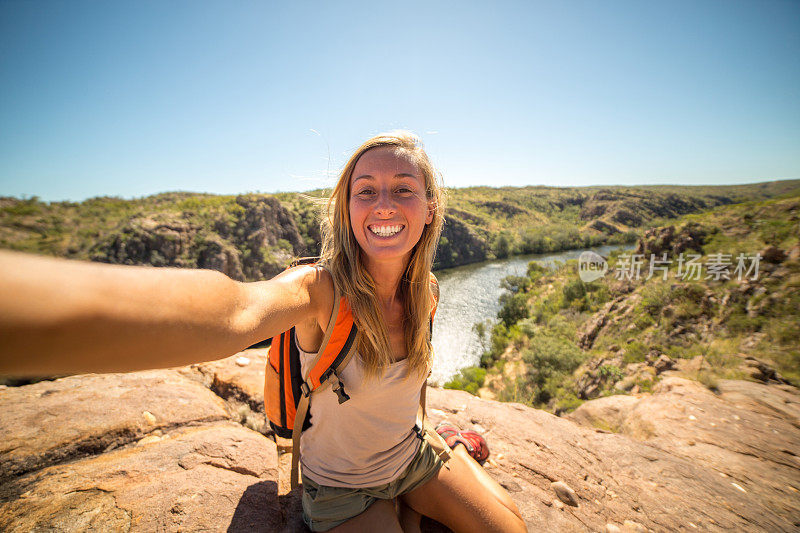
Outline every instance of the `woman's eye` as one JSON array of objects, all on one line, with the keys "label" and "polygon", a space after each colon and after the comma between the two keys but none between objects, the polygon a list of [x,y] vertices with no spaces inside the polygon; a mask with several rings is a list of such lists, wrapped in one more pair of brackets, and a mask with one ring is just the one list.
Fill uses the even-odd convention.
[{"label": "woman's eye", "polygon": [[374,191],[371,189],[364,189],[360,191],[359,190],[358,195],[367,196],[374,194]]},{"label": "woman's eye", "polygon": [[406,187],[401,187],[397,189],[397,192],[402,193],[409,193],[413,192],[410,188]]}]

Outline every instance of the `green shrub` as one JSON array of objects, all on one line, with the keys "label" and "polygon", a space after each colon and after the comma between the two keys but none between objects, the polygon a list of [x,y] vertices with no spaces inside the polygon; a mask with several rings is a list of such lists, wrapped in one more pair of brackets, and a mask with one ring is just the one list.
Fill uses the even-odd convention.
[{"label": "green shrub", "polygon": [[770,220],[761,222],[759,230],[760,235],[764,242],[769,245],[779,246],[787,239],[793,235],[795,231],[795,225],[787,220]]},{"label": "green shrub", "polygon": [[530,405],[541,405],[546,404],[553,398],[558,395],[558,390],[563,387],[570,377],[572,373],[585,359],[583,352],[571,341],[561,338],[541,335],[530,339],[530,346],[522,351],[521,355],[528,368],[523,385],[524,392],[527,397],[526,403]]},{"label": "green shrub", "polygon": [[645,361],[645,355],[649,348],[644,344],[638,341],[633,341],[627,345],[624,353],[623,360],[624,364],[639,362]]},{"label": "green shrub", "polygon": [[768,334],[768,338],[783,344],[789,344],[796,341],[798,332],[798,325],[796,317],[789,316],[788,319],[778,319],[770,320],[767,324],[763,324],[762,327],[768,325],[770,333]]},{"label": "green shrub", "polygon": [[675,318],[678,319],[685,319],[696,318],[702,315],[702,310],[696,300],[687,299],[681,301],[676,305]]},{"label": "green shrub", "polygon": [[530,346],[522,352],[522,359],[533,368],[540,372],[567,371],[572,372],[583,360],[583,353],[574,343],[562,338],[547,336],[538,336],[531,339]]},{"label": "green shrub", "polygon": [[551,318],[559,312],[560,308],[560,293],[557,297],[549,297],[545,299],[536,299],[530,314],[538,324],[547,324]]},{"label": "green shrub", "polygon": [[639,379],[635,381],[634,385],[639,387],[640,392],[651,392],[653,387],[654,383],[652,379],[642,378],[644,379]]},{"label": "green shrub", "polygon": [[527,296],[525,293],[520,293],[514,294],[504,292],[500,299],[502,307],[497,316],[508,328],[520,320],[528,317]]},{"label": "green shrub", "polygon": [[460,370],[459,374],[445,384],[443,388],[452,389],[464,390],[476,396],[479,388],[483,386],[486,374],[486,369],[480,367],[472,366]]},{"label": "green shrub", "polygon": [[750,333],[760,331],[766,320],[764,316],[750,317],[745,313],[743,314],[733,314],[726,319],[723,323],[729,333],[733,335]]},{"label": "green shrub", "polygon": [[587,284],[581,280],[577,279],[569,282],[563,286],[562,291],[563,298],[562,303],[562,308],[568,307],[573,301],[583,299],[587,293]]},{"label": "green shrub", "polygon": [[502,288],[512,293],[516,293],[526,291],[531,285],[531,279],[526,276],[521,276],[509,275],[502,279],[500,285]]},{"label": "green shrub", "polygon": [[519,329],[515,326],[508,329],[502,321],[493,327],[491,335],[491,342],[490,353],[492,358],[499,358],[505,350],[507,345],[511,342],[514,337],[519,334]]},{"label": "green shrub", "polygon": [[39,201],[39,196],[33,196],[29,198],[20,200],[8,206],[5,207],[0,210],[6,214],[18,217],[29,216],[40,213],[44,205]]},{"label": "green shrub", "polygon": [[549,269],[540,263],[536,261],[532,261],[528,263],[526,275],[532,281],[536,281],[540,277],[545,274],[549,272]]},{"label": "green shrub", "polygon": [[608,381],[615,382],[623,378],[625,374],[624,374],[623,370],[616,365],[608,364],[603,364],[599,369],[599,373],[601,377]]},{"label": "green shrub", "polygon": [[489,351],[490,347],[489,345],[492,322],[488,319],[483,321],[475,323],[472,327],[472,331],[477,335],[482,348],[483,352]]},{"label": "green shrub", "polygon": [[[546,334],[550,336],[562,338],[574,343],[578,321],[574,315],[570,316],[565,313],[552,316],[545,325]],[[521,325],[528,321],[523,321],[520,325],[522,330],[525,331]]]},{"label": "green shrub", "polygon": [[654,319],[648,314],[638,314],[634,319],[634,324],[638,330],[643,330],[655,323]]},{"label": "green shrub", "polygon": [[491,244],[491,249],[497,259],[508,258],[512,247],[512,242],[507,232],[502,232],[494,238]]},{"label": "green shrub", "polygon": [[583,402],[577,395],[572,392],[566,392],[558,396],[555,406],[555,412],[560,413],[568,413],[573,411],[579,407]]},{"label": "green shrub", "polygon": [[276,248],[286,251],[290,253],[293,253],[293,247],[291,243],[287,240],[285,239],[278,239],[276,243]]},{"label": "green shrub", "polygon": [[670,303],[672,295],[668,284],[656,282],[646,285],[642,290],[642,298],[639,304],[639,308],[650,316],[654,318],[658,317],[664,307]]},{"label": "green shrub", "polygon": [[705,288],[698,282],[692,283],[690,282],[685,285],[679,285],[674,291],[673,298],[680,298],[684,300],[694,302],[699,300],[705,295]]}]

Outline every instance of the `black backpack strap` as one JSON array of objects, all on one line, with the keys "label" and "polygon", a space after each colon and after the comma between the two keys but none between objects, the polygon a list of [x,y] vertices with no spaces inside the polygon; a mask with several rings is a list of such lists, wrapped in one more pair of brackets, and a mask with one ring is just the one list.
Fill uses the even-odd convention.
[{"label": "black backpack strap", "polygon": [[293,260],[290,264],[288,268],[292,268],[298,266],[318,263],[321,257],[304,257]]}]

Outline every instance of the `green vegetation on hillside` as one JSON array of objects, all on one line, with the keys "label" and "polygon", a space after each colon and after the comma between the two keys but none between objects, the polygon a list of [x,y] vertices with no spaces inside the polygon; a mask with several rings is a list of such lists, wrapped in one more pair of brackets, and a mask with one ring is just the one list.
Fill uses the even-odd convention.
[{"label": "green vegetation on hillside", "polygon": [[[608,259],[611,269],[604,278],[587,283],[580,280],[574,260],[550,270],[531,262],[526,277],[506,279],[507,293],[481,364],[486,374],[468,368],[448,386],[476,391],[482,386],[500,400],[515,401],[557,412],[571,411],[584,400],[610,394],[649,391],[665,370],[674,369],[713,388],[719,379],[738,378],[785,381],[800,386],[800,351],[796,341],[800,328],[800,195],[788,195],[782,199],[748,202],[685,216],[673,227],[656,228],[645,233],[635,252],[645,258],[639,279],[628,279],[615,271],[633,254],[614,252]],[[677,276],[679,253],[700,255],[704,267],[698,276]],[[758,254],[765,256],[759,261],[759,273],[735,272],[738,254]],[[670,260],[666,281],[658,270],[648,279],[651,253],[658,259],[665,252]],[[708,269],[708,263],[717,254],[728,261],[728,280]],[[745,259],[743,266],[752,267],[752,261]]]},{"label": "green vegetation on hillside", "polygon": [[[175,192],[128,200],[102,196],[81,202],[41,202],[35,197],[27,199],[0,198],[0,247],[57,256],[127,264],[212,268],[236,278],[250,281],[267,278],[284,268],[294,256],[318,254],[320,241],[317,203],[310,198],[324,198],[329,191],[318,190],[303,194],[296,193],[227,195]],[[634,242],[645,229],[688,213],[698,213],[719,205],[774,197],[800,188],[800,180],[729,186],[698,186],[589,187],[571,188],[545,187],[500,188],[478,187],[450,190],[445,228],[437,251],[435,268],[444,268],[519,254],[542,253],[607,244]]]},{"label": "green vegetation on hillside", "polygon": [[[546,253],[609,244],[633,243],[643,229],[662,224],[686,214],[705,211],[716,206],[769,198],[799,190],[800,180],[732,186],[545,187],[541,186],[492,188],[476,187],[450,190],[448,207],[448,224],[438,250],[437,261],[439,269],[481,260],[487,260],[522,254]],[[451,236],[455,236],[462,246],[453,245]]]},{"label": "green vegetation on hillside", "polygon": [[80,203],[66,202],[43,203],[34,198],[23,200],[0,198],[0,247],[71,258],[114,263],[215,269],[239,280],[259,280],[279,273],[293,257],[315,253],[319,233],[312,205],[297,195],[292,201],[281,202],[271,195],[253,194],[230,196],[177,192],[130,200],[103,197],[90,199]]}]

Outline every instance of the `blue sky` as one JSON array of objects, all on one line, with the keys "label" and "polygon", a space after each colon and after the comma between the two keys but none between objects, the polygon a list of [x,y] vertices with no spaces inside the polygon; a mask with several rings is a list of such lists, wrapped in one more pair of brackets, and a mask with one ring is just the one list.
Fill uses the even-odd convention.
[{"label": "blue sky", "polygon": [[0,196],[39,196],[45,200],[75,200],[104,195],[134,197],[174,190],[222,193],[311,189],[330,185],[351,151],[372,134],[397,127],[418,132],[448,186],[541,184],[563,186],[602,184],[728,184],[800,177],[800,1],[601,2],[597,1],[364,3],[344,2],[87,2],[0,1]]}]

